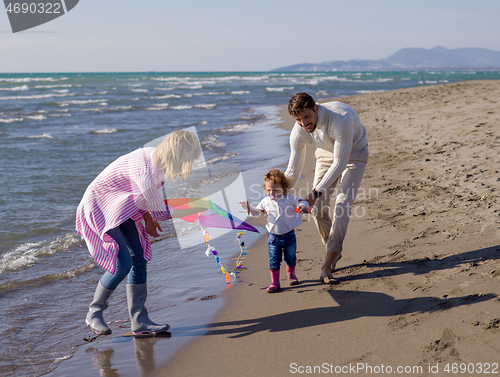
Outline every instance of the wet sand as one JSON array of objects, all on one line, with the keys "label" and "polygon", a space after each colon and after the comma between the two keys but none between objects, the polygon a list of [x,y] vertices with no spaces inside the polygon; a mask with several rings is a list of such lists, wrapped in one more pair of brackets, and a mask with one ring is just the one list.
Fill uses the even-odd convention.
[{"label": "wet sand", "polygon": [[[283,265],[281,272],[282,292],[270,295],[264,290],[269,284],[267,246],[264,239],[251,249],[240,274],[241,282],[226,291],[227,304],[205,328],[205,334],[184,346],[173,359],[155,371],[156,376],[285,376],[293,374],[346,374],[356,372],[360,375],[406,372],[412,376],[452,375],[452,368],[469,367],[467,375],[478,374],[479,370],[500,373],[500,302],[498,298],[500,278],[500,235],[498,193],[500,162],[500,81],[473,81],[359,95],[337,99],[355,108],[368,131],[370,155],[344,244],[343,256],[334,275],[340,283],[329,286],[319,282],[319,274],[325,251],[312,220],[307,214],[297,232],[298,252],[297,276],[301,281],[300,285],[288,287]],[[297,188],[310,187],[314,168],[313,149],[308,147],[307,162]],[[293,121],[283,110],[284,128],[291,129]]]}]

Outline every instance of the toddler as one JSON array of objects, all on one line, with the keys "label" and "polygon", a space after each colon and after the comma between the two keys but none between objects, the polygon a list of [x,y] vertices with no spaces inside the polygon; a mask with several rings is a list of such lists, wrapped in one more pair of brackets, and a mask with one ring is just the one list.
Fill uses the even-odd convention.
[{"label": "toddler", "polygon": [[289,180],[285,176],[283,172],[278,169],[272,168],[269,172],[264,175],[264,183],[263,188],[267,195],[256,207],[250,206],[247,200],[240,203],[246,209],[249,216],[256,217],[265,214],[267,218],[266,228],[269,233],[268,244],[270,263],[271,285],[267,288],[267,292],[274,293],[280,290],[280,284],[279,280],[280,272],[280,266],[283,254],[286,265],[287,276],[290,285],[300,284],[295,274],[296,258],[296,238],[294,229],[302,223],[302,219],[300,213],[308,209],[308,202],[288,193],[290,186]]}]

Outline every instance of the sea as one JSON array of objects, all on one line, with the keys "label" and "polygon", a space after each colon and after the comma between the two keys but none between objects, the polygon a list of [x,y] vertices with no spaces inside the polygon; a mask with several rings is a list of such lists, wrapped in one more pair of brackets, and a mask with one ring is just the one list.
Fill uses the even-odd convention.
[{"label": "sea", "polygon": [[[109,164],[121,155],[154,143],[176,129],[187,129],[196,133],[202,145],[203,155],[191,176],[185,181],[170,182],[166,195],[170,197],[209,197],[244,222],[247,217],[237,201],[245,199],[256,205],[262,197],[262,176],[270,167],[285,167],[288,159],[288,132],[281,127],[280,110],[295,92],[309,92],[318,102],[349,95],[478,79],[500,79],[500,72],[495,71],[415,72],[252,72],[180,73],[157,72],[137,73],[48,73],[0,74],[0,170],[1,184],[0,207],[0,316],[1,340],[0,376],[65,376],[77,373],[81,376],[147,376],[190,341],[204,333],[204,327],[224,304],[224,291],[238,284],[244,271],[235,269],[236,258],[268,258],[251,249],[256,240],[265,234],[265,228],[258,226],[259,233],[213,228],[205,229],[179,219],[162,223],[163,234],[152,242],[153,258],[148,267],[148,310],[153,321],[171,324],[171,337],[145,340],[122,337],[129,327],[124,281],[114,293],[104,314],[113,331],[113,335],[95,337],[83,321],[97,283],[103,271],[92,259],[85,243],[75,231],[75,211],[87,186]],[[209,253],[203,235],[204,229],[210,235],[209,245],[218,251],[219,262]],[[227,281],[225,272],[238,271]]]}]

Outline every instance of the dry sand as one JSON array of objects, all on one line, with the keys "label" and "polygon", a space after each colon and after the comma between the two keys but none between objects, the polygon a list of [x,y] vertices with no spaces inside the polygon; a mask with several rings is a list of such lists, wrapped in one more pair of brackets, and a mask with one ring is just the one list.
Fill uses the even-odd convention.
[{"label": "dry sand", "polygon": [[[330,287],[318,281],[324,250],[313,221],[305,214],[303,223],[298,229],[298,256],[297,274],[302,284],[288,288],[283,266],[281,272],[283,291],[269,295],[265,290],[269,282],[267,246],[264,240],[250,250],[240,277],[242,281],[227,291],[228,304],[206,328],[207,333],[186,346],[170,361],[157,371],[159,376],[284,376],[295,374],[351,374],[368,375],[404,372],[412,376],[452,375],[453,362],[458,369],[468,363],[469,373],[459,375],[476,375],[479,368],[500,374],[500,302],[498,298],[500,277],[498,258],[500,249],[499,208],[497,201],[500,164],[500,81],[473,81],[359,95],[338,99],[356,109],[368,131],[370,157],[345,240],[343,256],[334,275],[340,283]],[[308,150],[308,161],[299,185],[310,185],[314,168],[311,146]],[[285,128],[290,129],[294,122],[285,114]]]}]

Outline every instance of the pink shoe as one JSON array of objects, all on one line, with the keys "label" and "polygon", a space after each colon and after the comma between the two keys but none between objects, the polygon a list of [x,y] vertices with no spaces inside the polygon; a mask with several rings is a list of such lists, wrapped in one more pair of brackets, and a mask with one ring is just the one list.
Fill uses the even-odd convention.
[{"label": "pink shoe", "polygon": [[270,286],[267,288],[267,292],[270,293],[275,293],[279,291],[280,289],[279,277],[280,275],[280,271],[279,269],[277,270],[270,270],[271,278],[272,282]]},{"label": "pink shoe", "polygon": [[298,279],[295,274],[295,267],[291,267],[287,266],[286,268],[288,280],[289,280],[289,285],[291,285],[291,286],[299,284],[299,283]]}]

